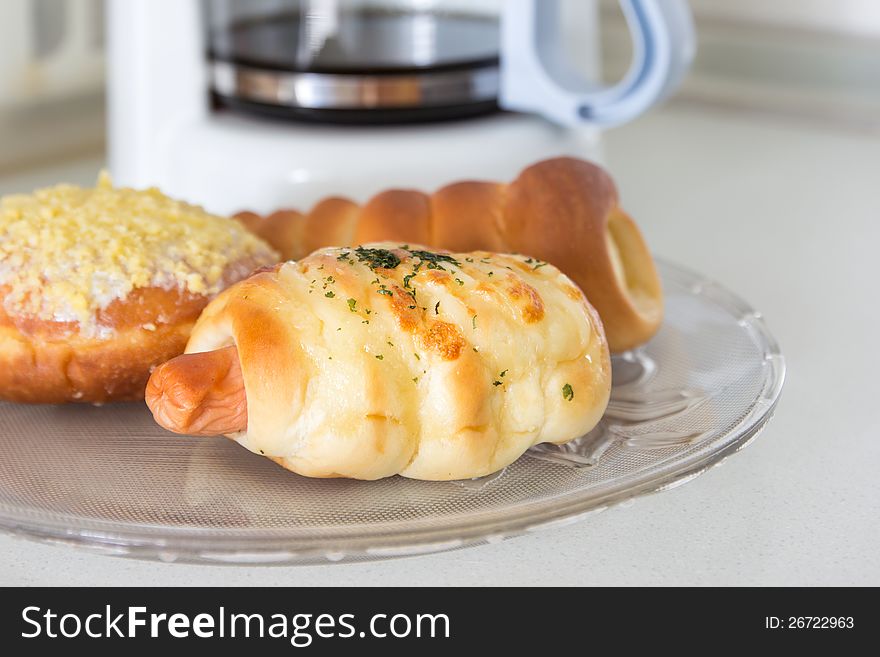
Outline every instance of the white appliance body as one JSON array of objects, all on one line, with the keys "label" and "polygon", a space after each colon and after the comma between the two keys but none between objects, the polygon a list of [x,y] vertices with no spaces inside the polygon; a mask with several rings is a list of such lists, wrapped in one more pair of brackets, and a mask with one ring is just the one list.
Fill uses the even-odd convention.
[{"label": "white appliance body", "polygon": [[[203,205],[211,211],[226,214],[245,209],[265,212],[282,207],[306,209],[327,195],[339,195],[362,201],[385,187],[432,189],[459,179],[511,180],[522,167],[540,159],[567,154],[601,162],[600,121],[550,121],[537,115],[512,112],[448,122],[378,126],[331,125],[273,120],[210,108],[201,3],[191,0],[108,0],[110,145],[110,167],[116,183],[138,187],[156,185],[170,195]],[[579,75],[595,73],[598,68],[597,10],[594,1],[567,3],[564,25],[577,30]],[[511,104],[532,105],[531,111],[540,111],[520,83]],[[556,91],[572,97],[590,95],[591,89],[574,85]],[[646,102],[650,104],[665,92],[660,85]],[[508,19],[509,29],[523,30],[529,27]],[[529,6],[528,0],[507,0]],[[543,74],[532,64],[533,76]],[[680,5],[682,0],[658,0]],[[547,89],[548,80],[537,81]]]}]

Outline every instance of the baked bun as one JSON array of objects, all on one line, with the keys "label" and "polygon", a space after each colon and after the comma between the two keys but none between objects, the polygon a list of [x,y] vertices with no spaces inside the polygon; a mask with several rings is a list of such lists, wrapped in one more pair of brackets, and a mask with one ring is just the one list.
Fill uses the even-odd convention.
[{"label": "baked bun", "polygon": [[33,403],[94,402],[141,399],[152,367],[182,353],[195,320],[211,298],[227,286],[246,277],[257,267],[278,261],[273,249],[230,219],[210,215],[199,208],[167,198],[157,190],[115,189],[105,175],[94,190],[65,184],[26,195],[12,195],[0,199],[0,399]]},{"label": "baked bun", "polygon": [[361,207],[340,198],[326,199],[307,214],[285,209],[263,218],[251,212],[238,215],[244,223],[290,259],[297,259],[322,246],[342,246],[382,240],[421,243],[458,252],[480,250],[525,254],[552,263],[573,279],[601,315],[612,352],[622,352],[647,342],[659,328],[663,312],[663,297],[660,281],[650,252],[635,222],[620,207],[617,190],[611,177],[599,166],[579,159],[564,157],[539,162],[523,170],[511,184],[467,181],[446,186],[431,194],[410,190],[389,190],[376,195]]},{"label": "baked bun", "polygon": [[609,354],[600,319],[577,286],[554,266],[522,256],[477,252],[455,254],[399,243],[379,243],[356,248],[325,248],[297,262],[287,262],[230,287],[209,305],[196,323],[185,354],[155,369],[145,397],[158,422],[173,432],[228,435],[250,450],[266,456],[304,476],[376,479],[397,474],[417,479],[442,480],[477,477],[501,470],[537,442],[565,443],[591,430],[599,421],[609,400],[611,376]]}]

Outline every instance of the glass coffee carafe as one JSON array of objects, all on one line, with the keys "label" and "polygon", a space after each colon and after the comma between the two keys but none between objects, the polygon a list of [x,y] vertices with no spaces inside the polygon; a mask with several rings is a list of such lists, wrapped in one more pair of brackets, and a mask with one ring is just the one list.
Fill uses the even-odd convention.
[{"label": "glass coffee carafe", "polygon": [[[633,31],[635,60],[630,76],[615,87],[603,90],[574,71],[560,45],[562,0],[446,0],[206,0],[211,89],[217,101],[223,105],[295,118],[364,123],[382,123],[456,118],[507,109],[534,111],[569,122],[593,120],[611,122],[616,114],[630,113],[627,105],[638,105],[640,111],[686,67],[688,43],[676,43],[676,36],[687,35],[689,16],[682,0],[626,0],[623,5]],[[572,4],[588,39],[592,39],[595,5],[588,0]]]}]

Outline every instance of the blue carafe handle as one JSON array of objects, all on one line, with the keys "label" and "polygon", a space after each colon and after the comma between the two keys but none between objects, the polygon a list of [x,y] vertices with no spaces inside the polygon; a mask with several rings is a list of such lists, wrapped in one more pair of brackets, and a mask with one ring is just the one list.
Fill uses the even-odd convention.
[{"label": "blue carafe handle", "polygon": [[686,0],[620,0],[633,40],[633,59],[629,70],[621,81],[611,86],[600,86],[575,71],[563,50],[560,14],[561,0],[506,0],[502,16],[501,79],[500,105],[505,109],[539,114],[561,125],[592,124],[602,126],[616,125],[630,120],[666,97],[678,86],[691,64],[696,48],[696,38],[691,14]]}]

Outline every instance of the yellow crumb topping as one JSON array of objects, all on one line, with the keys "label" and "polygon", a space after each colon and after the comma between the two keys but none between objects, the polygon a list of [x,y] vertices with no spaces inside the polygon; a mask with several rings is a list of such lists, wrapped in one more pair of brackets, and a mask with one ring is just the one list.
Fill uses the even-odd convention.
[{"label": "yellow crumb topping", "polygon": [[[234,220],[209,214],[199,207],[167,197],[157,189],[114,188],[107,173],[102,173],[94,189],[64,184],[38,190],[32,194],[10,195],[0,199],[0,286],[8,289],[3,303],[7,313],[63,322],[79,322],[81,333],[94,333],[96,312],[138,288],[153,287],[184,290],[201,295],[214,295],[229,283],[230,267],[275,263],[278,255]],[[248,272],[238,272],[239,278]]]}]

